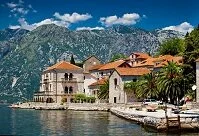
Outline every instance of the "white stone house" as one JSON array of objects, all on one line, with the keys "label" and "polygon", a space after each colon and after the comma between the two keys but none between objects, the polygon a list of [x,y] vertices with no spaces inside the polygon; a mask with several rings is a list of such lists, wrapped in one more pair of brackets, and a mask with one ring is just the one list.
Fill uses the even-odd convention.
[{"label": "white stone house", "polygon": [[98,79],[96,75],[95,74],[91,74],[89,71],[91,67],[94,67],[101,64],[100,60],[94,56],[92,56],[88,57],[85,61],[84,59],[83,65],[84,73],[84,93],[87,95],[92,95],[92,91],[91,93],[90,90],[88,86],[93,83],[97,81]]},{"label": "white stone house", "polygon": [[124,90],[124,86],[125,82],[135,81],[143,75],[146,74],[150,73],[150,70],[146,68],[116,68],[110,76],[109,79],[109,103],[124,103],[133,102],[137,101],[137,100],[133,94],[129,95],[128,96]]},{"label": "white stone house", "polygon": [[43,71],[41,78],[40,87],[39,91],[34,94],[34,101],[39,102],[55,103],[68,102],[68,103],[73,101],[74,95],[74,94],[79,93],[84,93],[84,82],[83,69],[79,67],[69,63],[69,62],[62,61],[50,67]]}]

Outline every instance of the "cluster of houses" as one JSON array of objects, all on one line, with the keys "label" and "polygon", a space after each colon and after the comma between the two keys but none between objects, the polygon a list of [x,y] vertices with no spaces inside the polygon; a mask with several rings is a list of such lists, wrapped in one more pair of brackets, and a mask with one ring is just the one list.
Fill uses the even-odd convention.
[{"label": "cluster of houses", "polygon": [[124,90],[124,83],[126,82],[135,81],[143,75],[151,72],[152,71],[159,71],[164,65],[168,63],[168,61],[173,61],[179,64],[182,64],[182,57],[178,57],[167,55],[156,57],[152,57],[145,53],[134,52],[127,58],[118,60],[104,64],[101,63],[99,59],[94,56],[87,58],[83,63],[83,68],[77,66],[65,61],[61,61],[43,71],[41,78],[40,84],[40,88],[38,92],[35,92],[33,100],[36,102],[59,103],[65,102],[69,103],[74,101],[74,95],[79,93],[84,94],[88,96],[96,96],[96,102],[101,102],[97,96],[100,86],[104,84],[109,80],[109,98],[108,103],[125,103],[138,101],[134,95],[128,96]]}]

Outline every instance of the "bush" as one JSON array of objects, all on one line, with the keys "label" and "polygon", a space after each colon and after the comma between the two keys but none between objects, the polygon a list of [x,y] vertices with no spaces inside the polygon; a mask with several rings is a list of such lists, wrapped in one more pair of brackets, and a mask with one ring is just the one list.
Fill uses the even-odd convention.
[{"label": "bush", "polygon": [[81,102],[86,102],[91,103],[89,102],[94,103],[96,98],[92,96],[88,96],[88,97],[84,94],[75,94],[74,98],[74,102],[80,103]]}]

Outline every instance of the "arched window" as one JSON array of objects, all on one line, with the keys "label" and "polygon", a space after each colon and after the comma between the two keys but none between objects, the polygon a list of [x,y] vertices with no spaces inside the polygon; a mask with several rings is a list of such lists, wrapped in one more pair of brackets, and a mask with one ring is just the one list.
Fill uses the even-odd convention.
[{"label": "arched window", "polygon": [[51,98],[47,98],[46,101],[46,103],[53,103],[53,99]]},{"label": "arched window", "polygon": [[64,93],[68,93],[68,88],[69,87],[65,86]]},{"label": "arched window", "polygon": [[69,80],[72,80],[73,78],[73,74],[71,72],[69,75]]},{"label": "arched window", "polygon": [[74,93],[73,92],[73,88],[74,87],[70,86],[69,91],[70,94]]},{"label": "arched window", "polygon": [[68,78],[68,74],[66,72],[64,75],[65,80],[69,79]]}]

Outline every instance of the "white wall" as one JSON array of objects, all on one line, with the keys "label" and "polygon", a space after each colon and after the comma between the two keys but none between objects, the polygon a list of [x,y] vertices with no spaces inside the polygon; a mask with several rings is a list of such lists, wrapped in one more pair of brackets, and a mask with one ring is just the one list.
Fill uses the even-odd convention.
[{"label": "white wall", "polygon": [[97,81],[97,77],[95,77],[89,73],[85,73],[84,76],[85,76],[84,83],[85,94],[88,95],[92,95],[89,88],[88,87],[89,85]]},{"label": "white wall", "polygon": [[[127,101],[127,97],[124,91],[123,90],[124,83],[123,82],[121,77],[120,77],[116,71],[114,71],[110,77],[109,80],[109,103],[114,103],[114,97],[116,97],[116,103],[126,103]],[[115,87],[114,79],[116,78],[117,80],[117,84]]]}]

